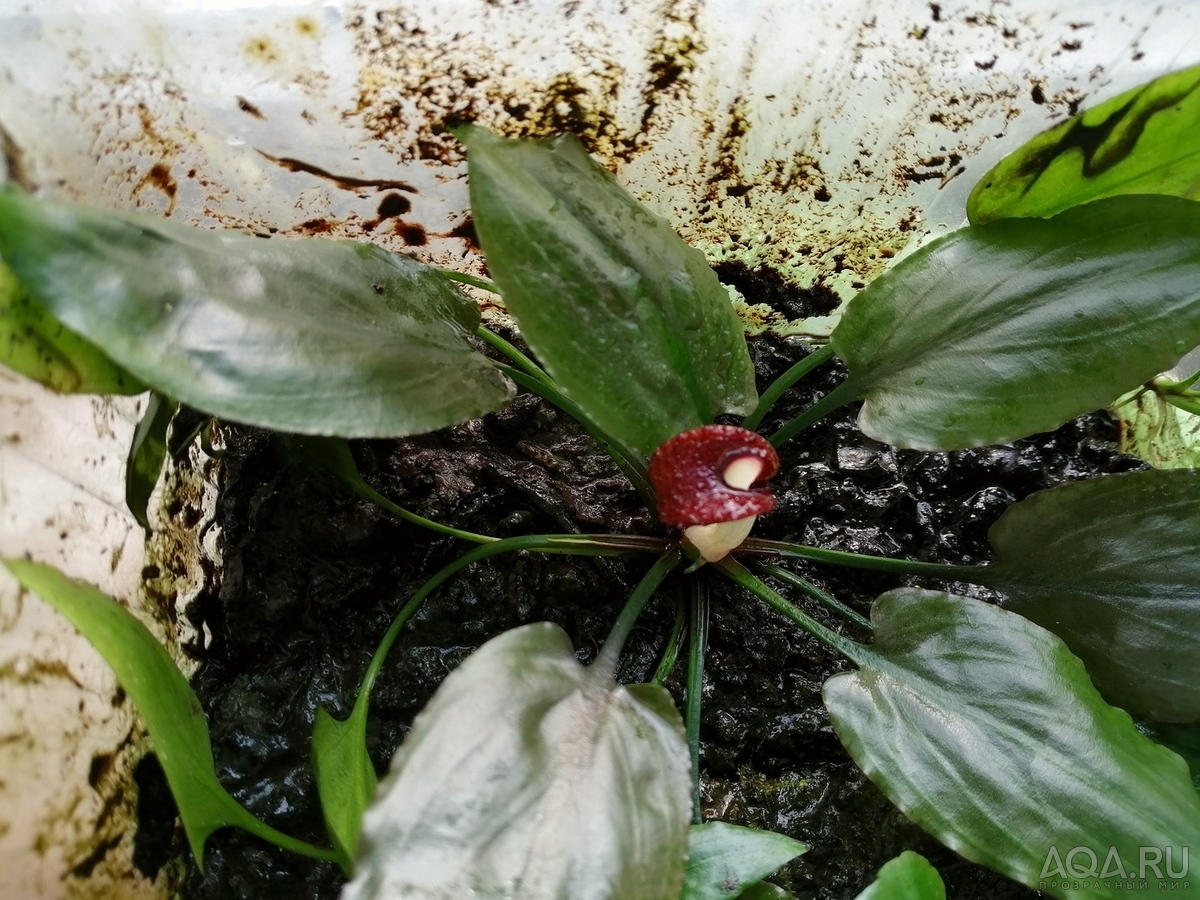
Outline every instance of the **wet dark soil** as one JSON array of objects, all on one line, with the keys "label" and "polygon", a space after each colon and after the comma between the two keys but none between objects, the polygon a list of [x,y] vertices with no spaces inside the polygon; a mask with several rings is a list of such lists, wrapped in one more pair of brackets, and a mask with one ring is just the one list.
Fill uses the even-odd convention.
[{"label": "wet dark soil", "polygon": [[[200,598],[189,614],[212,633],[194,683],[210,720],[220,777],[242,802],[276,827],[307,840],[326,843],[309,761],[311,725],[318,705],[345,716],[368,659],[395,612],[424,580],[466,550],[462,543],[409,525],[350,495],[331,477],[287,458],[275,437],[252,428],[225,427],[228,455],[219,511],[226,567],[219,593]],[[803,898],[853,898],[887,859],[910,847],[926,854],[942,872],[951,898],[1028,898],[1036,893],[963,861],[909,824],[855,768],[834,736],[820,700],[821,684],[847,663],[751,598],[714,578],[702,730],[705,815],[792,834],[813,848],[774,879]],[[846,550],[954,562],[985,560],[987,528],[1011,502],[1064,481],[1140,467],[1114,452],[1115,427],[1103,412],[1085,416],[1055,432],[996,448],[941,454],[894,450],[865,438],[853,426],[854,410],[843,410],[784,447],[775,512],[761,520],[755,534]],[[574,423],[532,395],[522,394],[508,409],[464,426],[408,440],[361,442],[353,448],[362,473],[375,488],[416,513],[466,529],[502,536],[555,532],[659,532],[632,489]],[[594,654],[647,563],[516,554],[479,562],[438,591],[401,637],[373,694],[369,749],[380,772],[442,677],[485,640],[523,623],[546,619],[564,626],[584,660]],[[192,863],[183,896],[190,898],[335,898],[343,879],[336,867],[276,849],[228,828],[211,837],[203,874]],[[650,604],[631,637],[622,679],[645,680],[653,673],[676,611],[670,590]],[[863,612],[875,596],[900,582],[893,575],[788,564]],[[791,393],[764,428],[767,433],[835,384],[842,373],[828,364]],[[803,355],[803,345],[766,337],[751,344],[762,384]],[[144,811],[143,831],[170,832],[170,806]],[[833,628],[853,629],[817,606],[808,611]],[[668,685],[682,703],[682,664]]]}]

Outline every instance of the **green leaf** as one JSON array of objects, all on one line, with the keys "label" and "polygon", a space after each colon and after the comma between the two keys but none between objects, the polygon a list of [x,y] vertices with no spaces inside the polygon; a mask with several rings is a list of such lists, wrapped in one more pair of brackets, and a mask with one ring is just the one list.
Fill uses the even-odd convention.
[{"label": "green leaf", "polygon": [[873,282],[852,301],[831,339],[837,353],[849,366],[851,378],[838,389],[846,399],[865,398],[858,425],[870,436],[903,448],[946,450],[1004,442],[1055,428],[1081,413],[1108,405],[1125,392],[1168,368],[1200,342],[1200,204],[1173,197],[1113,197],[1069,210],[1051,219],[1009,219],[957,231],[920,249]]},{"label": "green leaf", "polygon": [[[912,819],[959,854],[1058,897],[1124,897],[1129,892],[1112,887],[1117,870],[1142,878],[1142,847],[1170,853],[1177,873],[1186,847],[1200,847],[1200,803],[1183,759],[1140,734],[1124,711],[1106,705],[1089,680],[1083,666],[1058,638],[1023,617],[983,602],[938,592],[899,588],[882,596],[874,603],[875,645],[854,651],[860,670],[830,678],[823,690],[836,733],[865,772]],[[1149,877],[1147,892],[1200,897],[1200,865],[1192,853],[1184,879]],[[1053,877],[1078,846],[1087,850],[1070,857],[1076,872],[1094,852],[1098,874],[1108,873],[1109,884]]]},{"label": "green leaf", "polygon": [[1200,726],[1195,723],[1160,723],[1136,721],[1138,728],[1152,740],[1170,749],[1181,756],[1187,764],[1191,774],[1193,786],[1200,792]]},{"label": "green leaf", "polygon": [[146,408],[136,429],[126,463],[126,476],[125,493],[127,506],[139,524],[149,532],[150,527],[147,514],[149,500],[160,475],[167,456],[167,431],[178,407],[177,403],[157,392],[151,392]]},{"label": "green leaf", "polygon": [[27,289],[64,323],[96,343],[117,362],[164,393],[212,414],[283,431],[362,437],[407,435],[454,424],[499,408],[512,396],[512,386],[468,341],[479,320],[476,306],[434,269],[364,244],[323,240],[264,239],[238,232],[202,230],[163,220],[33,200],[12,190],[0,190],[0,252]]},{"label": "green leaf", "polygon": [[945,887],[936,869],[922,856],[912,851],[904,851],[881,868],[874,882],[858,895],[857,900],[946,900]]},{"label": "green leaf", "polygon": [[1104,197],[1127,194],[1163,194],[1200,199],[1200,147],[1195,138],[1200,129],[1200,65],[1159,78],[1084,111],[1035,137],[988,172],[973,189],[968,202],[968,214],[973,224],[1011,216],[1049,216],[1073,206]]},{"label": "green leaf", "polygon": [[198,699],[172,659],[144,625],[118,603],[93,587],[72,580],[50,567],[23,560],[8,559],[4,563],[26,589],[39,595],[77,628],[102,655],[141,715],[178,807],[194,858],[202,870],[204,845],[209,835],[218,828],[233,824],[261,834],[261,823],[227,793],[216,778],[208,728]]},{"label": "green leaf", "polygon": [[719,822],[692,825],[687,866],[682,900],[727,900],[740,897],[744,891],[791,860],[807,851],[807,845],[781,834]]},{"label": "green leaf", "polygon": [[374,796],[378,781],[366,749],[366,703],[359,703],[346,721],[335,720],[323,707],[317,709],[312,740],[313,767],[324,818],[332,843],[342,857],[343,868],[351,872],[361,828],[363,815]]},{"label": "green leaf", "polygon": [[135,394],[145,390],[146,386],[115,363],[96,346],[65,327],[22,287],[10,270],[0,261],[0,363],[58,392],[72,393]]},{"label": "green leaf", "polygon": [[687,246],[666,223],[640,205],[570,135],[543,142],[505,140],[474,126],[455,130],[468,149],[472,212],[489,270],[518,326],[548,372],[601,429],[646,456],[677,433],[712,422],[722,412],[746,414],[756,406],[754,375],[742,330],[728,295],[699,251]]},{"label": "green leaf", "polygon": [[343,892],[343,900],[516,896],[531,900],[569,897],[573,900],[678,897],[683,883],[691,810],[689,759],[682,723],[665,690],[650,685],[616,686],[604,675],[579,665],[566,635],[558,626],[542,623],[517,628],[488,642],[448,676],[414,724],[365,818],[357,877]]},{"label": "green leaf", "polygon": [[1200,472],[1178,469],[1129,473],[1073,483],[1039,492],[1009,508],[988,534],[995,551],[995,562],[983,571],[982,581],[1008,594],[1006,606],[1058,634],[1086,664],[1094,682],[1108,700],[1135,714],[1166,721],[1200,721],[1200,556],[1197,552],[1197,536],[1200,532]]}]

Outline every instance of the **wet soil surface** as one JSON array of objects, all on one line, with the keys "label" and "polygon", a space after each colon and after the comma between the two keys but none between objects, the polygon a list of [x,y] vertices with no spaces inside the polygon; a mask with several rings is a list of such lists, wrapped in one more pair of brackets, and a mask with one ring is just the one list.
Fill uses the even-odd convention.
[{"label": "wet soil surface", "polygon": [[[228,426],[226,474],[219,511],[226,570],[219,594],[203,597],[189,613],[212,634],[194,683],[210,720],[220,777],[242,802],[277,828],[322,845],[326,841],[309,761],[311,722],[319,705],[346,716],[367,661],[394,614],[424,580],[467,549],[462,542],[420,530],[354,498],[329,476],[287,459],[269,433]],[[942,872],[951,898],[1027,898],[1037,894],[954,856],[904,819],[852,764],[833,734],[819,695],[823,681],[849,665],[761,604],[710,574],[713,596],[702,725],[705,815],[794,835],[813,849],[772,879],[804,898],[853,898],[883,862],[909,847],[927,855]],[[1114,452],[1115,426],[1100,412],[1009,446],[944,454],[898,451],[867,439],[853,426],[854,408],[818,423],[784,448],[782,470],[774,482],[779,508],[759,522],[756,535],[854,551],[953,562],[986,560],[986,530],[1013,501],[1065,481],[1141,467]],[[417,513],[455,526],[498,536],[558,532],[660,533],[630,486],[573,422],[532,395],[522,394],[508,409],[454,429],[407,440],[357,443],[353,448],[362,473],[376,489]],[[548,619],[564,627],[585,661],[594,654],[647,563],[519,553],[479,562],[440,589],[405,631],[375,688],[369,747],[379,772],[443,677],[484,641],[519,624]],[[185,898],[331,898],[344,881],[336,867],[281,851],[234,829],[211,837],[203,874],[190,862]],[[622,680],[646,680],[653,673],[675,615],[675,599],[665,590],[645,611],[628,645]],[[873,597],[901,583],[895,576],[791,563],[787,564],[865,613]],[[837,364],[828,364],[791,392],[763,427],[767,434],[840,380]],[[764,385],[804,353],[803,345],[766,337],[750,345]],[[143,811],[143,833],[170,833],[172,809],[167,802]],[[832,627],[863,637],[819,607],[806,609]],[[682,707],[682,663],[668,685]]]}]

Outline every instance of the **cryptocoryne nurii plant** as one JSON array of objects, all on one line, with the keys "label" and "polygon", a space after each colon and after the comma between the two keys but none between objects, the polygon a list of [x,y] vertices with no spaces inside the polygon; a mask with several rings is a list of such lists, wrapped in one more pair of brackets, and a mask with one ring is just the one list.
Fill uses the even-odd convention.
[{"label": "cryptocoryne nurii plant", "polygon": [[[493,282],[440,270],[362,243],[261,238],[34,200],[9,187],[0,193],[0,359],[57,389],[154,394],[131,451],[129,501],[140,516],[163,459],[166,430],[177,404],[288,433],[294,450],[401,517],[477,545],[426,583],[399,612],[365,673],[352,715],[343,722],[320,710],[314,723],[313,762],[332,846],[321,849],[277,832],[244,810],[218,783],[200,704],[166,652],[121,605],[39,563],[9,559],[9,570],[79,627],[108,661],[143,715],[199,864],[210,832],[234,824],[298,852],[338,862],[353,879],[343,896],[702,898],[787,896],[761,879],[806,848],[786,836],[698,820],[698,730],[705,629],[691,627],[684,715],[661,685],[674,664],[673,642],[653,684],[617,685],[614,674],[627,636],[650,596],[670,577],[691,592],[690,622],[703,621],[707,578],[730,579],[858,666],[827,681],[823,694],[836,732],[858,764],[908,816],[957,852],[1055,896],[1113,895],[1130,888],[1200,896],[1190,849],[1200,838],[1200,803],[1186,761],[1161,742],[1187,747],[1200,714],[1200,481],[1191,470],[1145,471],[1060,485],[1013,505],[991,530],[992,562],[961,566],[862,555],[749,537],[756,516],[769,513],[777,447],[832,410],[860,401],[859,428],[894,447],[947,450],[1001,443],[1043,431],[1141,390],[1192,412],[1200,408],[1193,381],[1162,377],[1200,341],[1200,171],[1193,139],[1200,125],[1200,69],[1186,69],[1119,96],[1040,135],[981,179],[967,205],[971,224],[910,253],[851,300],[833,334],[758,397],[745,339],[724,290],[702,257],[624,192],[573,138],[513,142],[467,124],[454,132],[468,149],[472,213]],[[520,385],[573,415],[612,457],[671,535],[531,535],[500,539],[423,519],[377,495],[359,476],[344,438],[410,435],[459,423],[505,405]],[[365,751],[370,690],[403,626],[436,588],[474,560],[519,549],[581,555],[641,555],[652,561],[592,664],[582,667],[561,628],[533,623],[493,638],[451,674],[415,723],[381,785]],[[928,589],[898,588],[878,598],[868,621],[779,564],[790,558],[985,585],[1005,596],[1002,606]],[[808,411],[761,436],[776,400],[803,376],[836,355],[850,375]],[[863,896],[942,897],[940,878],[920,856],[902,854]],[[498,292],[538,362],[486,328],[456,281]],[[872,636],[863,644],[816,621],[783,592],[824,603]],[[504,364],[479,353],[474,340],[489,343]],[[728,414],[745,417],[741,427],[713,423]]]}]

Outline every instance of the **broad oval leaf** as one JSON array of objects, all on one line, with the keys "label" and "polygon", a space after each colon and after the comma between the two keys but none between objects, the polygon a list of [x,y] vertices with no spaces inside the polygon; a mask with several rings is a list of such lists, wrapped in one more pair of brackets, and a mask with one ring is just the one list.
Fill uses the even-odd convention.
[{"label": "broad oval leaf", "polygon": [[682,900],[731,900],[742,897],[744,891],[809,849],[804,843],[781,834],[719,822],[711,822],[691,826],[689,852]]},{"label": "broad oval leaf", "polygon": [[973,224],[1010,216],[1048,216],[1091,200],[1122,194],[1165,194],[1200,199],[1200,145],[1195,138],[1200,129],[1200,65],[1161,77],[1086,110],[1035,137],[988,172],[973,189],[966,209]]},{"label": "broad oval leaf", "polygon": [[[1022,617],[981,601],[930,591],[899,589],[883,595],[874,603],[875,645],[855,652],[860,670],[831,678],[823,689],[835,730],[859,765],[909,817],[959,854],[1058,897],[1124,897],[1129,893],[1115,882],[1119,871],[1140,881],[1144,872],[1142,848],[1155,848],[1167,878],[1148,878],[1147,893],[1200,897],[1200,862],[1190,850],[1200,845],[1200,802],[1183,759],[1140,734],[1127,713],[1106,704],[1092,685],[1083,666],[1057,637]],[[1078,846],[1096,854],[1096,876],[1107,874],[1108,882],[1055,877],[1059,864]],[[1086,852],[1073,857],[1074,874],[1088,857]]]},{"label": "broad oval leaf", "polygon": [[525,339],[563,391],[605,431],[627,446],[647,456],[674,435],[712,422],[720,412],[747,414],[756,404],[754,373],[742,329],[727,293],[699,251],[686,245],[667,224],[639,204],[569,136],[539,142],[506,140],[475,126],[455,130],[468,149],[472,214],[490,272]]},{"label": "broad oval leaf", "polygon": [[580,666],[564,631],[543,622],[515,629],[487,642],[448,677],[415,722],[365,818],[356,879],[343,892],[343,900],[468,897],[571,898],[575,900],[678,897],[683,883],[691,811],[690,760],[680,717],[663,689],[648,685],[616,686],[603,674]]},{"label": "broad oval leaf", "polygon": [[397,436],[433,430],[500,408],[512,396],[513,387],[485,357],[473,350],[467,338],[479,321],[476,306],[435,270],[368,245],[319,239],[264,239],[238,232],[202,230],[159,219],[38,201],[10,189],[0,191],[0,252],[25,287],[61,321],[101,347],[114,360],[162,392],[212,414],[283,431],[361,437]]},{"label": "broad oval leaf", "polygon": [[39,595],[78,629],[107,662],[140,714],[174,797],[197,865],[203,870],[205,841],[214,830],[232,824],[262,835],[266,827],[231,796],[216,779],[209,732],[199,700],[167,652],[143,624],[116,601],[91,586],[70,579],[51,567],[23,560],[10,559],[3,562],[26,589]]},{"label": "broad oval leaf", "polygon": [[881,868],[874,882],[858,895],[857,900],[946,900],[945,886],[936,869],[922,856],[912,851],[904,851]]},{"label": "broad oval leaf", "polygon": [[1200,472],[1180,469],[1129,473],[1072,483],[1042,491],[1009,508],[988,533],[997,558],[983,570],[982,581],[1007,593],[1006,606],[1059,635],[1086,665],[1095,684],[1108,699],[1133,714],[1164,721],[1200,721],[1200,522]]},{"label": "broad oval leaf", "polygon": [[1004,442],[1055,428],[1079,414],[1108,405],[1123,393],[1172,366],[1200,341],[1200,203],[1168,197],[1141,196],[1109,198],[1075,208],[1048,219],[1009,219],[960,230],[923,247],[870,284],[851,303],[831,338],[837,354],[849,365],[850,378],[837,390],[865,400],[858,423],[869,436],[904,448],[947,450]]},{"label": "broad oval leaf", "polygon": [[99,348],[64,326],[22,287],[12,272],[0,261],[0,363],[58,392],[70,393],[135,394],[146,390],[146,385],[115,363]]}]

